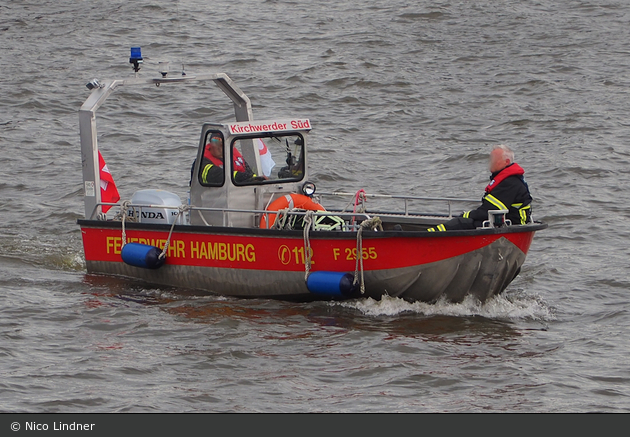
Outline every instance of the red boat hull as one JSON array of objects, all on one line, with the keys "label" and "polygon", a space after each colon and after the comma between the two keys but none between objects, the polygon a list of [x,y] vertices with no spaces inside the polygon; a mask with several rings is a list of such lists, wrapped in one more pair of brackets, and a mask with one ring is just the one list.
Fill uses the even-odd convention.
[{"label": "red boat hull", "polygon": [[[396,296],[412,301],[434,301],[442,296],[456,302],[471,294],[482,301],[504,290],[519,272],[536,231],[547,225],[535,224],[508,228],[438,233],[392,231],[362,233],[360,257],[357,261],[357,234],[349,232],[311,232],[307,239],[312,253],[309,273],[317,271],[359,273],[363,279],[365,296],[378,298],[384,295]],[[88,272],[132,277],[152,283],[200,290],[221,295],[307,300],[316,298],[306,287],[305,240],[301,231],[283,231],[213,227],[176,226],[171,236],[164,265],[158,269],[146,269],[129,265],[121,260],[122,230],[120,222],[111,222],[80,220],[86,263]],[[127,243],[135,242],[163,248],[169,236],[170,226],[128,223],[125,231]]]}]

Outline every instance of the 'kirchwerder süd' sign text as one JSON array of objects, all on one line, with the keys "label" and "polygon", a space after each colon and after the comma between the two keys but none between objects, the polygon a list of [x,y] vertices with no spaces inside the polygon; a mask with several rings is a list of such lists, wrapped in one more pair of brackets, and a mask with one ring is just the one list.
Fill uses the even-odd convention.
[{"label": "'kirchwerder s\u00fcd' sign text", "polygon": [[256,133],[260,133],[274,131],[287,131],[307,129],[311,129],[310,121],[307,119],[291,119],[293,120],[273,121],[260,121],[238,122],[229,124],[229,129],[231,134]]}]

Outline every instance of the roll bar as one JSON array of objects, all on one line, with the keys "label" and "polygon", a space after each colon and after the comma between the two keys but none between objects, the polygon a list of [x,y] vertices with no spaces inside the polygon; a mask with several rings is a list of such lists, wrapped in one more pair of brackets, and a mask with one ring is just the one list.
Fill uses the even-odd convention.
[{"label": "roll bar", "polygon": [[158,86],[162,84],[181,83],[212,80],[232,101],[234,105],[235,116],[236,122],[253,120],[251,102],[242,90],[224,73],[215,73],[192,76],[147,78],[133,78],[118,80],[108,80],[102,84],[95,78],[86,85],[92,92],[79,111],[79,119],[82,169],[83,175],[85,211],[85,218],[90,217],[97,207],[101,209],[100,176],[98,164],[98,151],[96,121],[96,112],[114,90],[121,86],[142,85],[152,84]]}]

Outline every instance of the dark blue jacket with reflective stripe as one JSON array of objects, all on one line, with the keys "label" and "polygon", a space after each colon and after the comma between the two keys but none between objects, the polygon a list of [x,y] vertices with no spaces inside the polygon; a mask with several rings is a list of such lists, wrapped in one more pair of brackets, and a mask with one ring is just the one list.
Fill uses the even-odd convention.
[{"label": "dark blue jacket with reflective stripe", "polygon": [[[471,218],[475,221],[475,226],[481,226],[484,221],[488,220],[488,210],[506,209],[509,211],[506,218],[510,220],[513,225],[524,224],[530,221],[531,213],[531,206],[532,198],[523,176],[514,175],[506,178],[493,188],[491,192],[484,195],[482,199],[482,205],[476,209],[463,214],[464,217]],[[490,180],[494,179],[501,171],[492,174]]]}]

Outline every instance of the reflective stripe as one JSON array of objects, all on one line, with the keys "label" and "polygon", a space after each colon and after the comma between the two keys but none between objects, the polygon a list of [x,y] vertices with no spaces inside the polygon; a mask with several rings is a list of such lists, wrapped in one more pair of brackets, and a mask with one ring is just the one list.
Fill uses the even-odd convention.
[{"label": "reflective stripe", "polygon": [[[236,179],[237,174],[240,173],[244,173],[244,171],[240,171],[236,170],[234,171],[233,172],[233,179]],[[254,178],[252,177],[257,177],[257,176],[254,172],[251,177]]]},{"label": "reflective stripe", "polygon": [[430,232],[435,232],[437,227],[438,232],[439,231],[446,231],[444,224],[440,224],[433,228],[428,228],[427,231]]},{"label": "reflective stripe", "polygon": [[470,211],[466,211],[465,213],[464,211],[463,218],[469,218]]},{"label": "reflective stripe", "polygon": [[528,205],[519,209],[519,213],[521,221],[521,224],[526,224],[527,222],[527,209],[528,211],[531,207],[531,205]]},{"label": "reflective stripe", "polygon": [[487,194],[484,198],[498,209],[506,210],[508,209],[502,202],[492,195],[491,194]]},{"label": "reflective stripe", "polygon": [[204,168],[202,174],[202,179],[203,183],[208,183],[207,176],[208,173],[213,166],[213,164],[207,164]]}]

